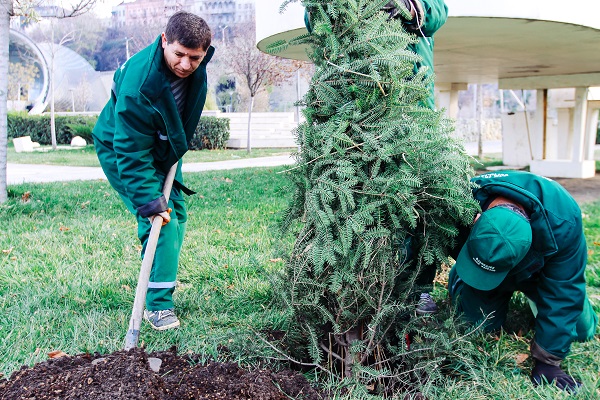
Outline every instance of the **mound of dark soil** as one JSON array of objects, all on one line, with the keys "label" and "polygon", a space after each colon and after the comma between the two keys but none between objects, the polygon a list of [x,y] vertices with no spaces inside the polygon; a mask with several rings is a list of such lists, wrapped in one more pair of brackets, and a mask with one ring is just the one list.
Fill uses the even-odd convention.
[{"label": "mound of dark soil", "polygon": [[[147,354],[141,349],[133,349],[129,351],[121,351],[106,355],[95,355],[83,354],[75,356],[66,356],[39,363],[30,368],[24,367],[12,374],[9,380],[0,380],[0,399],[4,400],[29,399],[33,400],[52,399],[110,400],[133,399],[145,400],[154,399],[166,400],[205,399],[254,399],[258,400],[325,399],[324,395],[315,390],[301,374],[287,370],[279,372],[258,369],[247,371],[232,363],[210,363],[206,365],[197,364],[197,356],[179,356],[174,349],[169,351]],[[162,362],[157,373],[150,368],[149,358],[159,358]]]}]

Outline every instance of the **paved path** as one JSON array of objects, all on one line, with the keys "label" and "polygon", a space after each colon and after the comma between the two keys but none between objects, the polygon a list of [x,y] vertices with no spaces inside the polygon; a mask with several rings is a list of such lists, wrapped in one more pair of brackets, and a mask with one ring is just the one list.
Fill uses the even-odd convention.
[{"label": "paved path", "polygon": [[[7,163],[7,182],[9,185],[30,182],[47,182],[81,180],[86,180],[107,179],[100,167],[78,167],[47,165],[17,164]],[[252,167],[270,167],[293,164],[293,160],[290,156],[285,155],[213,162],[197,163],[184,163],[183,168],[183,172],[196,172],[212,170],[225,170]],[[485,141],[483,145],[484,154],[497,154],[502,152],[502,141]],[[472,142],[470,143],[465,143],[465,148],[470,155],[477,155],[477,143]],[[595,147],[600,151],[600,145]]]},{"label": "paved path", "polygon": [[[107,179],[101,168],[97,167],[79,167],[32,164],[21,164],[7,163],[7,185],[36,182],[50,182],[63,181]],[[192,163],[184,164],[182,168],[183,172],[196,172],[212,170],[224,170],[253,167],[270,167],[284,165],[293,163],[293,158],[287,156],[277,156],[201,163]]]}]

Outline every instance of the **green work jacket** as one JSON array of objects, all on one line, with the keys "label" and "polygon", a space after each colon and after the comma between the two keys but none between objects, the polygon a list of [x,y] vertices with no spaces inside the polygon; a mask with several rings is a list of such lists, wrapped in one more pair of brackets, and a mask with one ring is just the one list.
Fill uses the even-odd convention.
[{"label": "green work jacket", "polygon": [[532,245],[525,257],[509,274],[503,282],[496,290],[510,290],[515,288],[523,292],[536,303],[538,311],[535,324],[535,342],[544,350],[558,358],[562,359],[568,354],[577,322],[583,310],[586,294],[585,271],[587,260],[587,250],[582,223],[581,211],[575,200],[563,187],[553,180],[530,173],[519,171],[497,171],[474,177],[471,181],[478,186],[473,191],[474,198],[484,207],[496,196],[501,195],[522,205],[529,215],[532,231]]},{"label": "green work jacket", "polygon": [[[422,5],[424,13],[424,22],[420,30],[415,30],[411,23],[406,22],[407,31],[412,32],[417,34],[419,40],[415,43],[408,46],[411,50],[421,57],[421,61],[415,62],[415,72],[422,67],[427,67],[429,76],[433,75],[434,71],[434,60],[433,56],[434,42],[434,35],[442,26],[446,21],[448,16],[448,8],[443,0],[419,0]],[[430,95],[426,100],[426,105],[433,110],[435,107],[435,100],[434,85],[432,82],[429,86]],[[305,9],[304,21],[308,31],[312,32],[309,15]]]},{"label": "green work jacket", "polygon": [[[423,7],[425,17],[421,31],[424,36],[422,36],[418,33],[419,38],[418,42],[409,46],[415,53],[421,56],[422,60],[417,62],[414,69],[417,70],[421,67],[427,67],[429,76],[434,73],[434,35],[442,26],[446,22],[448,15],[448,9],[443,0],[420,0]],[[429,86],[430,95],[427,99],[426,104],[431,109],[435,109],[435,100],[434,85],[432,82]]]},{"label": "green work jacket", "polygon": [[168,78],[171,73],[163,59],[163,51],[160,35],[154,43],[133,56],[115,72],[110,99],[102,111],[93,132],[95,147],[102,167],[109,181],[119,194],[129,200],[141,216],[153,215],[161,207],[162,187],[166,175],[173,164],[178,163],[174,186],[186,192],[190,192],[183,185],[181,169],[181,159],[188,149],[188,143],[192,139],[204,106],[207,92],[207,81],[206,66],[214,53],[214,48],[211,46],[201,64],[190,77],[185,110],[180,118]]}]

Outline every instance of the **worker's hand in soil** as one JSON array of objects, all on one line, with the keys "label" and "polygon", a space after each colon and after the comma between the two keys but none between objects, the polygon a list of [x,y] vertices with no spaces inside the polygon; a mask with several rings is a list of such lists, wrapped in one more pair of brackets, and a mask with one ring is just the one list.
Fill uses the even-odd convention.
[{"label": "worker's hand in soil", "polygon": [[558,366],[547,364],[538,360],[535,360],[535,365],[532,371],[531,379],[536,386],[545,382],[557,384],[556,385],[559,389],[576,392],[582,384],[566,373]]},{"label": "worker's hand in soil", "polygon": [[151,224],[152,224],[155,217],[159,215],[163,218],[162,226],[165,226],[171,219],[170,214],[172,210],[173,209],[169,208],[168,209],[160,213],[154,215],[148,218]]}]

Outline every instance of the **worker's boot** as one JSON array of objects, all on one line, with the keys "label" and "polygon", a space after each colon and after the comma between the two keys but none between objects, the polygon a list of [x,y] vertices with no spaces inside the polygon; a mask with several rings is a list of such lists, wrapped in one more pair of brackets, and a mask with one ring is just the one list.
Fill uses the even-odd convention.
[{"label": "worker's boot", "polygon": [[424,315],[433,314],[438,311],[438,307],[432,297],[429,293],[421,293],[419,301],[416,308],[416,313],[420,315]]},{"label": "worker's boot", "polygon": [[180,322],[174,312],[174,309],[165,309],[167,310],[152,311],[144,310],[144,318],[148,321],[152,328],[160,331],[165,330],[176,328],[180,326]]}]

